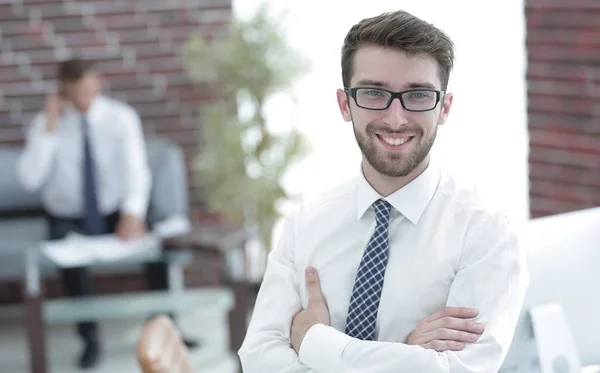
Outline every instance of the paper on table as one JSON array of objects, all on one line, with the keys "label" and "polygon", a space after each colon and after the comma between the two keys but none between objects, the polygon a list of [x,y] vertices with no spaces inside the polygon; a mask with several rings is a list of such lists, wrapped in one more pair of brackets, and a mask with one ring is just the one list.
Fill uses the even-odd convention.
[{"label": "paper on table", "polygon": [[100,262],[108,262],[122,260],[135,255],[158,253],[162,249],[160,240],[188,233],[191,229],[191,225],[185,216],[175,215],[154,224],[153,232],[141,238],[124,241],[112,234],[91,237],[74,233],[70,234],[62,240],[48,241],[42,245],[42,253],[56,264],[62,267],[71,267],[88,265]]},{"label": "paper on table", "polygon": [[137,255],[147,253],[150,255],[157,252],[161,249],[160,245],[160,241],[157,237],[150,235],[140,238],[124,241],[111,234],[91,237],[73,233],[71,233],[65,239],[53,241],[49,241],[43,244],[41,252],[56,264],[62,267],[70,267],[88,265],[101,262],[108,262],[122,260]]},{"label": "paper on table", "polygon": [[94,261],[93,254],[74,248],[71,243],[64,239],[65,240],[49,241],[44,243],[41,250],[43,254],[49,258],[53,262],[61,267],[72,267],[88,265]]}]

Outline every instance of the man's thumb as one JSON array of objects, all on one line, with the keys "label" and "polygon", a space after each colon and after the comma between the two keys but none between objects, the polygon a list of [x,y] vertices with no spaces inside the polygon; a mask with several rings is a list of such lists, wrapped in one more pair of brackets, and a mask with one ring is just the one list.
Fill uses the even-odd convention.
[{"label": "man's thumb", "polygon": [[308,295],[308,302],[309,306],[312,304],[318,303],[323,301],[320,285],[319,277],[316,269],[312,267],[308,267],[305,272],[306,276],[306,283]]}]

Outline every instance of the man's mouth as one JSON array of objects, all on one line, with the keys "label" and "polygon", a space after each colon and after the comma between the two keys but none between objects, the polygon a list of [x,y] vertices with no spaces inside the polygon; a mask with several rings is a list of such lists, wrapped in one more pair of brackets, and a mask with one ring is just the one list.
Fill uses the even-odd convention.
[{"label": "man's mouth", "polygon": [[380,136],[380,138],[384,140],[387,144],[394,146],[399,146],[404,144],[412,138],[412,137],[393,138],[391,137]]},{"label": "man's mouth", "polygon": [[404,149],[412,140],[415,136],[391,136],[383,134],[376,134],[377,137],[384,147],[390,150],[397,151]]}]

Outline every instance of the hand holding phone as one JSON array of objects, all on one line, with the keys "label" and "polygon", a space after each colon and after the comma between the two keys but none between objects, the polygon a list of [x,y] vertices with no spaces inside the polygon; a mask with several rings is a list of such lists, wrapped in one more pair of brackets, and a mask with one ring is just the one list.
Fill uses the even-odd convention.
[{"label": "hand holding phone", "polygon": [[45,111],[47,127],[46,128],[49,133],[53,133],[55,131],[62,112],[62,105],[63,107],[62,99],[59,95],[55,94],[51,94],[47,96],[45,104]]}]

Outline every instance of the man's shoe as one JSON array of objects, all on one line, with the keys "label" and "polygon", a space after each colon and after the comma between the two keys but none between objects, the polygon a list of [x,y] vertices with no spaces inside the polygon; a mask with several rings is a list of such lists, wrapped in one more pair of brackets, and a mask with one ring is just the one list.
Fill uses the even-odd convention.
[{"label": "man's shoe", "polygon": [[197,348],[200,346],[200,342],[198,340],[187,337],[182,337],[182,340],[185,346],[190,350],[192,350]]},{"label": "man's shoe", "polygon": [[100,355],[100,350],[98,342],[92,342],[90,343],[86,343],[84,350],[80,358],[79,363],[79,367],[82,369],[89,369],[95,367],[98,363]]}]

